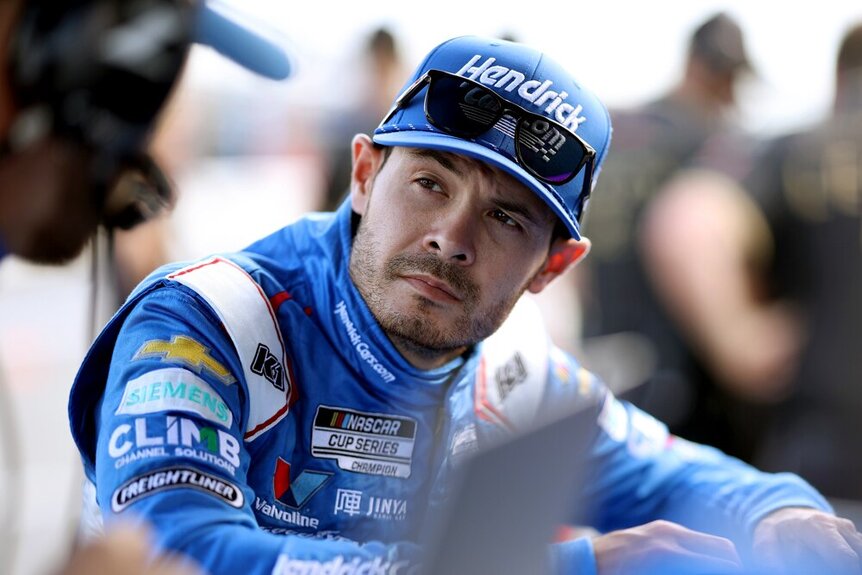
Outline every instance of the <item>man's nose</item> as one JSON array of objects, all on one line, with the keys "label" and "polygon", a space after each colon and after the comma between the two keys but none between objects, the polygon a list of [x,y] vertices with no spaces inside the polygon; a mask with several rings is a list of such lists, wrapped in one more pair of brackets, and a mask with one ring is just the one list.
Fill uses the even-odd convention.
[{"label": "man's nose", "polygon": [[475,259],[475,234],[478,223],[469,214],[458,212],[449,214],[444,218],[439,219],[434,227],[426,236],[423,242],[423,246],[428,252],[433,253],[445,261],[449,261],[461,265],[471,265]]}]

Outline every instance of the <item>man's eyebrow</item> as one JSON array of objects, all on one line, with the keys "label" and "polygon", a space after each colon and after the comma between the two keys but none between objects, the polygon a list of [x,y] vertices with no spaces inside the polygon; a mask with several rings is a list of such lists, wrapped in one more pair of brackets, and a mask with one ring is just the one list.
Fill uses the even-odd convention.
[{"label": "man's eyebrow", "polygon": [[494,201],[497,207],[508,213],[518,215],[526,219],[532,224],[538,226],[544,224],[547,220],[534,210],[522,203],[503,198],[495,198]]},{"label": "man's eyebrow", "polygon": [[[523,203],[499,196],[494,199],[494,203],[498,208],[511,214],[518,215],[524,218],[534,225],[540,226],[547,222],[548,218],[543,217],[543,214]],[[424,148],[408,148],[407,153],[417,158],[424,159],[430,159],[440,164],[443,168],[448,170],[459,176],[463,176],[464,172],[462,168],[452,160],[451,154],[441,152],[437,150]]]},{"label": "man's eyebrow", "polygon": [[464,176],[463,170],[450,158],[448,154],[433,149],[411,148],[407,151],[412,156],[420,158],[429,158],[437,162],[444,168],[452,172],[458,176]]}]

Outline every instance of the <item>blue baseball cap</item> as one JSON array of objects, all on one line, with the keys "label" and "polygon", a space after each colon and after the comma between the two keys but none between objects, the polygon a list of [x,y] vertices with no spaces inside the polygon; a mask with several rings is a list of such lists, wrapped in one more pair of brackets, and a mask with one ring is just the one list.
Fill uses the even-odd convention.
[{"label": "blue baseball cap", "polygon": [[[611,122],[607,109],[597,97],[583,87],[567,72],[547,55],[524,45],[503,40],[470,36],[464,36],[448,40],[434,48],[419,66],[404,88],[411,86],[429,70],[436,69],[462,76],[483,84],[505,100],[560,123],[586,141],[596,152],[591,182],[594,186],[611,141]],[[561,185],[553,185],[539,180],[521,166],[517,158],[513,133],[499,122],[476,138],[466,139],[445,133],[430,123],[425,114],[424,97],[427,86],[380,125],[374,132],[373,141],[381,145],[431,148],[470,156],[506,171],[538,195],[562,221],[573,238],[580,239],[579,221],[585,206],[583,190],[584,169],[573,179]]]},{"label": "blue baseball cap", "polygon": [[223,55],[244,67],[262,76],[278,80],[288,78],[292,69],[291,58],[284,48],[261,33],[248,18],[224,3],[212,1],[200,2],[193,33],[195,42],[211,47]]}]

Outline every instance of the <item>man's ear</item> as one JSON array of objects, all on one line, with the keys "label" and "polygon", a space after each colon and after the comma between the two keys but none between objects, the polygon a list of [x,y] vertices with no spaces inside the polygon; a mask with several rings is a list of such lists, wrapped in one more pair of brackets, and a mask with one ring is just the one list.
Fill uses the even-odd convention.
[{"label": "man's ear", "polygon": [[353,137],[352,144],[351,199],[353,211],[360,215],[364,215],[366,210],[374,178],[379,170],[382,158],[382,150],[374,145],[370,137],[364,134],[358,134]]},{"label": "man's ear", "polygon": [[581,240],[569,239],[558,239],[554,241],[550,248],[548,257],[545,262],[543,267],[530,283],[527,289],[532,293],[538,294],[554,279],[559,276],[586,256],[591,247],[591,241],[583,236]]}]

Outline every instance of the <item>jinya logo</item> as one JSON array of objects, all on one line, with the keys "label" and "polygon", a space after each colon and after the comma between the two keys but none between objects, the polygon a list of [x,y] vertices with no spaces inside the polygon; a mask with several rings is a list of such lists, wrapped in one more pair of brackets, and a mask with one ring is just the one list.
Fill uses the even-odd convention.
[{"label": "jinya logo", "polygon": [[517,89],[517,93],[534,107],[538,108],[570,130],[575,132],[580,124],[586,121],[586,117],[580,115],[583,111],[583,105],[574,106],[564,101],[570,95],[564,91],[558,92],[550,89],[553,85],[553,80],[527,80],[527,75],[522,72],[500,65],[492,65],[497,59],[490,57],[480,64],[476,65],[483,56],[476,53],[456,74],[489,86],[502,89],[507,92],[511,92]]}]

